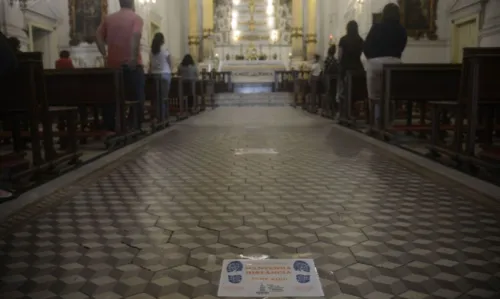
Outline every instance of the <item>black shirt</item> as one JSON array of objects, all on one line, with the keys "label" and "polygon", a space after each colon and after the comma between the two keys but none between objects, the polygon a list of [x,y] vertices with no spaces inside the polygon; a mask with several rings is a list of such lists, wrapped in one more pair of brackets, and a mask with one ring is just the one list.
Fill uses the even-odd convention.
[{"label": "black shirt", "polygon": [[403,52],[407,43],[407,36],[406,29],[398,22],[383,22],[385,23],[374,24],[371,28],[364,45],[364,53],[367,59],[382,57],[394,57],[401,58]]},{"label": "black shirt", "polygon": [[333,75],[338,73],[338,63],[335,58],[334,56],[328,56],[325,61],[324,65],[325,73],[331,75]]},{"label": "black shirt", "polygon": [[10,45],[6,37],[3,33],[0,32],[0,75],[3,75],[14,69],[17,65],[17,59],[15,54],[12,50]]},{"label": "black shirt", "polygon": [[351,36],[345,35],[340,39],[339,44],[339,48],[341,48],[340,66],[342,71],[351,70],[362,69],[363,67],[361,60],[361,56],[363,49],[363,39],[359,36]]}]

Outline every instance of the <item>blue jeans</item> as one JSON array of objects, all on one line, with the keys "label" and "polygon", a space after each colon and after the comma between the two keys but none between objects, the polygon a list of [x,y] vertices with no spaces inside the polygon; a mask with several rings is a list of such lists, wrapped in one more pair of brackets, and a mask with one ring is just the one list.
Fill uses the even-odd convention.
[{"label": "blue jeans", "polygon": [[[129,121],[134,121],[133,125],[136,129],[140,129],[143,121],[144,114],[145,88],[145,78],[143,66],[137,66],[136,68],[132,69],[127,66],[122,66],[123,74],[123,87],[125,90],[125,100],[137,101],[139,103],[131,107],[129,115]],[[103,122],[106,130],[113,131],[121,128],[115,128],[116,107],[116,103],[104,106],[103,109]]]},{"label": "blue jeans", "polygon": [[161,76],[160,92],[160,96],[161,102],[160,101],[161,114],[162,120],[168,120],[169,116],[169,108],[167,99],[168,99],[171,82],[171,77],[172,77],[171,73],[162,73]]}]

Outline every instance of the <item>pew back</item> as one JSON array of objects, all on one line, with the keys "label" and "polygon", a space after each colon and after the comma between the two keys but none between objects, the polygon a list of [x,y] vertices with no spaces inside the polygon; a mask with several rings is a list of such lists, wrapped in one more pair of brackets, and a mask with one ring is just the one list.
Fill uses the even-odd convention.
[{"label": "pew back", "polygon": [[48,99],[50,105],[83,105],[112,104],[119,103],[123,100],[124,93],[121,87],[123,83],[123,78],[121,70],[117,69],[97,68],[86,68],[84,69],[62,70],[45,70],[45,81]]},{"label": "pew back", "polygon": [[500,48],[464,48],[462,75],[463,73],[462,84],[460,94],[462,101],[470,102],[471,100],[473,105],[479,102],[484,102],[499,101],[500,99],[499,83],[497,74],[500,69]]},{"label": "pew back", "polygon": [[341,122],[354,123],[358,120],[360,114],[358,109],[356,109],[357,105],[356,106],[357,102],[365,102],[368,96],[367,92],[366,77],[366,73],[363,71],[347,71],[345,77],[346,82],[345,87],[347,90],[346,95],[346,99],[340,103],[339,116]]},{"label": "pew back", "polygon": [[388,64],[384,66],[384,77],[383,99],[388,100],[405,101],[409,100],[414,101],[453,101],[457,99],[460,84],[461,68],[461,64]]}]

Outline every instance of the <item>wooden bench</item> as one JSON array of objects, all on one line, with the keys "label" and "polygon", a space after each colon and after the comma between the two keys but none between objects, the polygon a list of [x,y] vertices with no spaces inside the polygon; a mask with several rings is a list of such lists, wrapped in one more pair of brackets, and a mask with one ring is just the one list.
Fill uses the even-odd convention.
[{"label": "wooden bench", "polygon": [[200,111],[202,111],[206,110],[207,105],[207,101],[209,101],[212,108],[212,109],[215,108],[214,87],[214,85],[213,80],[210,79],[206,72],[202,72],[201,77],[201,79],[197,80],[196,85],[196,93],[200,98]]},{"label": "wooden bench", "polygon": [[339,123],[344,125],[356,127],[361,120],[368,121],[368,108],[366,77],[366,73],[363,71],[347,71],[345,75],[345,83],[346,95],[343,101],[338,103],[339,117]]},{"label": "wooden bench", "polygon": [[323,79],[325,83],[325,92],[322,101],[322,116],[329,118],[334,118],[336,113],[336,96],[337,92],[338,80],[339,79],[337,74],[326,74]]},{"label": "wooden bench", "polygon": [[213,80],[214,84],[214,92],[217,93],[233,92],[232,79],[232,72],[228,71],[219,72],[215,71],[210,71],[209,74],[210,79]]},{"label": "wooden bench", "polygon": [[[3,124],[0,139],[12,138],[13,149],[11,153],[2,156],[0,164],[3,172],[7,172],[10,180],[15,184],[30,185],[27,181],[22,180],[32,178],[32,174],[52,175],[56,173],[64,172],[78,164],[81,155],[78,151],[76,136],[76,125],[77,107],[53,107],[48,105],[46,94],[42,57],[42,53],[36,52],[18,53],[19,65],[18,69],[1,80],[0,84],[5,92],[0,108]],[[65,152],[58,152],[55,148],[55,144],[53,128],[53,121],[55,116],[66,123],[66,130],[57,132]],[[31,162],[26,159],[26,155],[23,149],[23,145],[27,140],[31,146]]]},{"label": "wooden bench", "polygon": [[182,93],[183,95],[186,99],[187,106],[186,107],[188,115],[198,114],[200,110],[199,105],[200,107],[200,99],[199,99],[196,86],[197,86],[197,80],[181,78],[182,82],[182,89],[183,87]]},{"label": "wooden bench", "polygon": [[[132,101],[126,101],[126,92],[124,84],[122,70],[118,69],[98,68],[81,68],[83,69],[61,70],[45,70],[45,80],[49,104],[53,106],[76,106],[84,108],[89,107],[95,109],[113,109],[115,112],[115,132],[111,132],[108,128],[102,129],[101,122],[97,119],[93,119],[93,126],[87,129],[88,120],[83,117],[80,123],[80,129],[77,133],[78,138],[85,138],[92,137],[105,138],[105,144],[108,148],[120,143],[125,143],[141,133],[139,129],[136,125],[136,119],[132,126],[127,122],[126,111],[139,103]],[[98,113],[93,114],[98,118]]]},{"label": "wooden bench", "polygon": [[189,117],[189,113],[187,110],[188,105],[187,98],[183,93],[184,87],[182,78],[178,76],[173,76],[172,79],[169,94],[169,105],[170,113],[176,116],[177,120],[185,119]]},{"label": "wooden bench", "polygon": [[[455,64],[388,64],[383,66],[383,85],[380,104],[380,122],[376,123],[372,113],[370,113],[370,123],[372,130],[381,133],[384,137],[388,138],[392,137],[395,133],[402,132],[408,134],[412,132],[419,132],[423,138],[423,133],[432,131],[432,127],[427,116],[427,107],[430,102],[453,101],[457,98],[460,84],[461,69],[461,65]],[[419,109],[419,117],[418,124],[413,123],[415,103]],[[369,110],[374,111],[373,102]],[[442,127],[443,129],[451,127]]]},{"label": "wooden bench", "polygon": [[299,106],[306,110],[306,97],[310,92],[310,87],[308,79],[311,71],[293,71],[294,81],[293,99],[294,99],[293,103],[293,107]]},{"label": "wooden bench", "polygon": [[[495,130],[500,130],[498,123],[500,106],[500,90],[498,82],[498,69],[500,69],[500,48],[465,48],[463,52],[463,58],[459,93],[455,101],[448,101],[432,102],[432,133],[430,149],[432,154],[436,156],[443,154],[450,157],[466,167],[474,172],[479,167],[487,169],[500,169],[500,144],[495,143],[493,134]],[[455,120],[452,128],[454,132],[452,142],[448,144],[441,139],[442,131],[446,129],[439,121],[444,110],[454,112]],[[478,145],[482,149],[478,153]]]},{"label": "wooden bench", "polygon": [[168,94],[165,94],[162,99],[162,94],[161,90],[166,87],[162,87],[162,78],[160,74],[147,74],[146,77],[145,88],[146,102],[150,102],[150,109],[149,113],[151,117],[151,127],[152,131],[157,131],[169,126],[169,119],[168,98]]},{"label": "wooden bench", "polygon": [[275,92],[290,92],[290,93],[294,91],[294,81],[297,74],[298,74],[297,71],[275,71],[274,76],[274,85],[273,90]]}]

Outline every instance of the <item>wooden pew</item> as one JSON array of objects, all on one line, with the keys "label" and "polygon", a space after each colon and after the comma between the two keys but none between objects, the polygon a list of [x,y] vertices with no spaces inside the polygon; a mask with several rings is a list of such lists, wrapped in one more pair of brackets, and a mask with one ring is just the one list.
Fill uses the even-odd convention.
[{"label": "wooden pew", "polygon": [[294,89],[293,93],[294,101],[293,107],[301,106],[305,110],[307,106],[306,100],[306,96],[310,93],[310,87],[308,79],[311,71],[293,71],[294,81]]},{"label": "wooden pew", "polygon": [[230,71],[218,72],[216,71],[212,71],[208,73],[210,77],[214,82],[215,93],[220,93],[231,92],[233,91],[232,80],[232,74]]},{"label": "wooden pew", "polygon": [[207,101],[210,101],[210,106],[213,108],[211,109],[215,108],[214,89],[214,85],[212,80],[208,77],[206,73],[202,73],[201,78],[201,79],[196,82],[196,93],[200,98],[200,111],[202,111],[206,110],[207,105]]},{"label": "wooden pew", "polygon": [[294,90],[294,80],[298,72],[294,71],[275,71],[274,76],[274,92],[293,92]]},{"label": "wooden pew", "polygon": [[[48,105],[46,95],[42,57],[42,53],[36,52],[18,53],[19,67],[12,74],[2,79],[0,83],[4,91],[3,100],[0,107],[4,128],[1,133],[1,139],[13,137],[13,152],[1,157],[2,173],[6,167],[10,179],[16,184],[36,173],[49,175],[66,170],[75,166],[79,162],[78,158],[82,155],[78,151],[75,133],[76,129],[76,117],[77,111],[76,107],[53,107]],[[66,122],[66,130],[58,132],[61,142],[65,147],[65,153],[55,151],[54,133],[52,125],[55,117]],[[27,137],[31,145],[31,163],[25,159],[26,154],[22,150],[21,144],[25,142]],[[24,128],[20,125],[22,121],[27,124]],[[43,147],[41,142],[43,138]]]},{"label": "wooden pew", "polygon": [[324,86],[323,79],[321,76],[315,79],[310,79],[308,80],[309,88],[309,92],[306,97],[307,106],[306,109],[309,112],[314,114],[318,113],[318,110],[323,106],[322,99],[322,98],[324,94]]},{"label": "wooden pew", "polygon": [[[419,132],[423,138],[425,132],[430,132],[432,128],[426,116],[427,107],[429,102],[452,101],[457,98],[460,84],[461,69],[461,65],[453,64],[390,64],[384,65],[383,72],[383,84],[380,107],[380,115],[381,121],[377,124],[372,116],[370,119],[370,123],[372,130],[380,133],[387,138],[393,137],[395,133],[402,132],[408,133],[415,132]],[[414,104],[418,105],[420,112],[418,124],[413,124],[413,112]],[[405,123],[401,124],[401,117]],[[373,105],[371,109],[373,112]]]},{"label": "wooden pew", "polygon": [[343,102],[342,100],[339,104],[339,123],[344,125],[356,127],[361,120],[368,121],[368,101],[366,79],[366,73],[363,71],[347,71],[345,75],[346,84],[345,82],[346,95]]},{"label": "wooden pew", "polygon": [[181,78],[182,82],[183,82],[182,87],[183,88],[182,93],[186,100],[187,105],[186,108],[188,115],[198,114],[200,110],[199,109],[200,104],[199,101],[196,85],[197,85],[197,80]]},{"label": "wooden pew", "polygon": [[145,87],[146,101],[150,101],[151,105],[150,113],[151,117],[151,128],[153,132],[164,128],[169,126],[168,94],[164,95],[164,98],[161,97],[162,82],[162,78],[160,74],[147,74]]},{"label": "wooden pew", "polygon": [[115,132],[111,132],[107,129],[100,129],[100,123],[96,118],[94,121],[96,126],[89,132],[81,130],[76,135],[81,138],[94,137],[105,138],[105,144],[108,148],[120,143],[125,143],[141,134],[140,130],[135,126],[131,128],[127,123],[126,112],[128,108],[131,108],[138,103],[134,101],[126,101],[125,89],[122,70],[118,69],[96,68],[86,68],[84,69],[60,70],[45,70],[45,80],[49,104],[53,106],[65,106],[69,105],[83,107],[101,108],[102,106],[109,107],[115,110]]},{"label": "wooden pew", "polygon": [[203,89],[205,100],[205,101],[209,101],[212,108],[213,110],[216,106],[215,99],[215,83],[211,76],[210,77],[210,73],[205,70],[201,72],[201,79],[203,83]]},{"label": "wooden pew", "polygon": [[326,74],[324,79],[325,85],[325,93],[322,102],[322,116],[329,118],[334,118],[336,113],[336,99],[338,79],[338,75],[330,75]]},{"label": "wooden pew", "polygon": [[183,81],[181,77],[177,76],[173,76],[172,78],[170,91],[169,92],[169,103],[170,113],[176,116],[177,120],[180,120],[188,118],[189,114],[187,110],[187,97],[183,93],[184,88],[183,85]]},{"label": "wooden pew", "polygon": [[[495,142],[493,135],[495,130],[500,130],[500,126],[496,124],[500,115],[494,115],[500,108],[500,90],[498,82],[498,71],[500,67],[500,48],[465,48],[463,52],[463,59],[459,93],[456,101],[440,102],[432,102],[433,126],[430,149],[432,154],[436,156],[443,154],[452,158],[472,171],[476,171],[477,167],[496,170],[500,170],[500,146],[499,141]],[[443,125],[439,122],[443,110],[454,111],[455,119],[453,129],[454,133],[452,143],[448,144],[441,140]],[[483,150],[478,152],[478,146]]]}]

